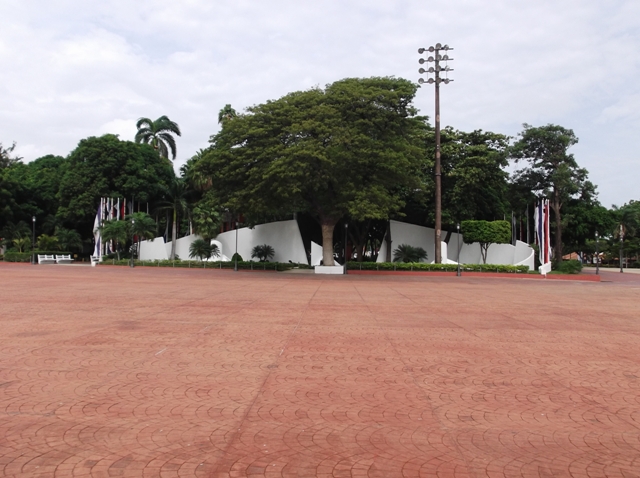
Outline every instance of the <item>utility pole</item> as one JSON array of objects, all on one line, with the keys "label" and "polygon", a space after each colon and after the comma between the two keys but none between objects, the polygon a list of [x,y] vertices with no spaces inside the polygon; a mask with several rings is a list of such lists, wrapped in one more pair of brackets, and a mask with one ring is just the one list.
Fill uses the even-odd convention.
[{"label": "utility pole", "polygon": [[[435,63],[435,66],[431,66],[426,70],[423,68],[418,69],[420,74],[434,74],[434,78],[425,79],[421,78],[417,81],[421,84],[427,83],[431,84],[435,84],[435,140],[436,144],[435,159],[435,245],[435,263],[442,263],[441,250],[441,222],[442,216],[441,193],[441,162],[440,139],[440,102],[439,93],[440,83],[448,84],[452,80],[447,77],[448,72],[453,70],[448,67],[446,62],[453,59],[449,58],[447,54],[441,55],[442,50],[446,52],[453,49],[448,46],[438,43],[428,48],[420,48],[417,52],[421,55],[426,51],[434,54],[426,59],[422,58],[418,59],[420,64],[429,63]],[[440,66],[441,61],[445,61],[445,67]],[[440,73],[445,72],[445,78],[441,78]]]}]

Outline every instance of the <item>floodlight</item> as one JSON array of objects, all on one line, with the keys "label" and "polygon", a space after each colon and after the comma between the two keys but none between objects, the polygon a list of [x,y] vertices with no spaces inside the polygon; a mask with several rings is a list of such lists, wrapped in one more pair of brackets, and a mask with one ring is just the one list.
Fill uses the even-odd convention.
[{"label": "floodlight", "polygon": [[435,50],[433,46],[430,46],[428,50],[429,52],[433,52]]},{"label": "floodlight", "polygon": [[421,58],[420,57],[419,62],[420,64],[424,64],[425,63],[425,59]]},{"label": "floodlight", "polygon": [[419,48],[418,51],[419,54],[423,54],[425,50],[424,48]]},{"label": "floodlight", "polygon": [[418,83],[422,84],[426,83],[425,82],[423,78],[419,78]]},{"label": "floodlight", "polygon": [[438,42],[435,46],[436,49],[441,49],[442,47],[443,46],[439,43]]},{"label": "floodlight", "polygon": [[423,68],[421,68],[418,70],[420,74],[423,74],[427,71]]}]

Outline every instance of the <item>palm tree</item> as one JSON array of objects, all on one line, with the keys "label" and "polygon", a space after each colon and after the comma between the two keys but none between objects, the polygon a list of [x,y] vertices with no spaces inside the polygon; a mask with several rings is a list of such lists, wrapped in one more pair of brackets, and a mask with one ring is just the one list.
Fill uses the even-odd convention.
[{"label": "palm tree", "polygon": [[188,190],[186,181],[182,178],[174,177],[169,186],[164,188],[164,198],[159,209],[172,211],[173,216],[172,225],[172,245],[171,249],[170,260],[175,260],[175,254],[177,235],[178,220],[181,215],[186,213],[188,209],[187,197],[190,191]]},{"label": "palm tree", "polygon": [[130,233],[130,227],[128,221],[116,220],[111,220],[105,222],[99,229],[103,242],[113,241],[116,242],[116,252],[118,260],[120,260],[120,251],[119,244],[124,243],[128,240]]},{"label": "palm tree", "polygon": [[[138,240],[138,246],[137,248],[138,258],[140,258],[141,248],[141,240],[154,239],[156,231],[156,223],[150,215],[144,212],[137,212],[126,217],[126,220],[132,225],[131,234],[137,236]],[[133,219],[133,223],[131,223]]]},{"label": "palm tree", "polygon": [[237,117],[237,113],[235,109],[232,108],[230,104],[226,104],[219,112],[218,117],[218,123],[221,124],[236,117]]},{"label": "palm tree", "polygon": [[147,118],[140,118],[136,125],[138,131],[135,136],[135,142],[149,144],[158,151],[160,156],[164,158],[169,158],[169,149],[174,160],[176,156],[176,144],[173,135],[182,136],[178,124],[172,121],[166,116],[162,116],[154,121]]},{"label": "palm tree", "polygon": [[20,253],[24,252],[31,247],[31,239],[27,237],[20,237],[22,238],[13,239],[12,242],[13,243],[15,247]]},{"label": "palm tree", "polygon": [[204,239],[197,239],[191,244],[189,249],[191,258],[196,257],[200,260],[208,259],[212,257],[216,257],[220,255],[218,245],[209,243],[211,242]]},{"label": "palm tree", "polygon": [[74,249],[78,250],[82,249],[83,243],[80,235],[77,231],[63,228],[58,226],[55,231],[55,236],[58,240],[61,248],[66,251],[70,251]]},{"label": "palm tree", "polygon": [[405,244],[401,244],[393,251],[394,257],[394,262],[403,262],[408,263],[419,262],[424,259],[427,260],[427,253],[424,249],[420,247],[416,247],[409,245]]},{"label": "palm tree", "polygon": [[59,242],[58,238],[54,236],[50,236],[46,234],[43,234],[38,237],[38,246],[39,250],[44,251],[50,251],[59,250]]},{"label": "palm tree", "polygon": [[251,254],[251,258],[258,258],[260,262],[265,262],[274,256],[275,252],[273,247],[267,244],[258,245],[253,248]]}]

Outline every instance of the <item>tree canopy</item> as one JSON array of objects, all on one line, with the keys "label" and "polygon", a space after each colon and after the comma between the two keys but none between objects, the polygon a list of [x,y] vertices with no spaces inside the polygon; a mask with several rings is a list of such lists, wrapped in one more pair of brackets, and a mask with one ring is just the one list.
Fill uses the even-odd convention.
[{"label": "tree canopy", "polygon": [[563,204],[584,190],[591,190],[595,194],[595,187],[587,180],[588,174],[587,170],[579,167],[573,155],[568,153],[568,149],[577,143],[578,139],[572,130],[556,125],[551,124],[539,127],[523,124],[523,130],[510,151],[510,155],[516,162],[523,161],[528,164],[514,174],[513,182],[539,196],[548,198],[555,217],[555,228],[554,261],[561,262],[562,258],[562,233],[563,225],[561,212]]},{"label": "tree canopy", "polygon": [[398,192],[399,187],[410,188],[419,186],[417,171],[425,152],[424,141],[425,123],[411,104],[417,86],[406,80],[392,78],[343,79],[326,87],[291,93],[281,98],[252,107],[232,121],[224,121],[220,132],[212,138],[212,146],[203,157],[201,167],[212,174],[215,193],[221,204],[230,209],[242,213],[248,221],[257,220],[262,216],[299,211],[311,212],[321,224],[323,235],[324,265],[333,264],[333,231],[336,223],[345,215],[357,220],[369,218],[387,218],[391,212],[399,210],[405,204]]},{"label": "tree canopy", "polygon": [[176,158],[177,148],[173,135],[182,136],[178,124],[172,121],[166,116],[162,116],[153,121],[148,118],[140,118],[136,125],[138,131],[135,136],[135,142],[149,144],[156,150],[161,157],[169,159],[169,152],[171,152],[172,159]]},{"label": "tree canopy", "polygon": [[488,249],[491,244],[506,244],[511,242],[511,226],[508,221],[500,220],[497,221],[471,220],[461,222],[461,231],[463,235],[463,241],[468,244],[476,243],[480,244],[483,263],[486,263]]},{"label": "tree canopy", "polygon": [[114,135],[105,135],[100,137],[92,137],[81,140],[77,148],[69,155],[67,168],[60,184],[58,195],[60,202],[58,217],[65,222],[74,224],[86,238],[91,234],[93,223],[100,197],[118,197],[133,198],[137,201],[155,204],[159,201],[166,186],[171,183],[175,175],[171,164],[162,160],[150,146],[120,140]]}]

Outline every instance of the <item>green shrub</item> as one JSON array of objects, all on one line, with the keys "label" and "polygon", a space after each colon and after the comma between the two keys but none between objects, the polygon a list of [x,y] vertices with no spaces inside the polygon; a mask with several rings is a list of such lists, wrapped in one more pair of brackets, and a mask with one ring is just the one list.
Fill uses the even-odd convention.
[{"label": "green shrub", "polygon": [[555,270],[561,273],[568,274],[577,274],[581,272],[582,268],[582,263],[577,260],[566,260],[568,261],[563,261],[559,264]]},{"label": "green shrub", "polygon": [[[193,268],[216,269],[234,269],[235,265],[234,261],[198,261],[176,260],[145,261],[135,260],[135,266],[154,267]],[[238,262],[238,270],[252,270],[283,271],[295,268],[306,269],[312,268],[306,264],[286,263],[271,263],[248,261]],[[103,264],[109,265],[130,266],[130,260],[118,260],[112,259],[110,260],[104,260]]]},{"label": "green shrub", "polygon": [[[434,271],[455,272],[457,269],[457,264],[438,264],[416,263],[395,263],[383,262],[379,263],[371,262],[350,262],[346,265],[348,270],[375,270],[386,271],[390,270],[407,271]],[[529,267],[524,265],[515,266],[511,265],[478,264],[462,264],[460,268],[464,271],[483,272],[520,273],[529,273]]]},{"label": "green shrub", "polygon": [[393,252],[394,257],[393,262],[410,263],[417,263],[423,260],[427,260],[427,253],[424,249],[420,247],[416,247],[406,244],[400,244]]}]

